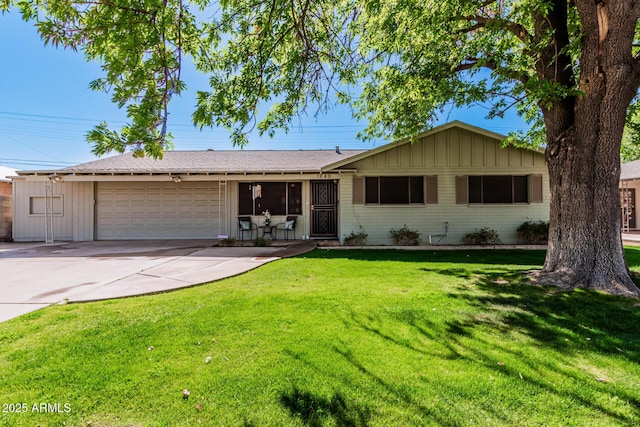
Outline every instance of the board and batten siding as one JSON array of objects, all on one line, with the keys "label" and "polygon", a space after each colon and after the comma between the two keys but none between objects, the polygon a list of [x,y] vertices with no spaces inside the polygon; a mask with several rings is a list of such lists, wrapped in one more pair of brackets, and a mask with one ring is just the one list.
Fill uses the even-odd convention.
[{"label": "board and batten siding", "polygon": [[[55,241],[82,241],[93,240],[94,194],[94,182],[63,182],[51,183],[53,197],[58,197],[62,204],[61,213],[53,214],[53,237]],[[18,242],[37,241],[46,241],[45,215],[30,213],[32,198],[45,198],[45,187],[48,182],[43,180],[31,181],[16,178],[14,182],[14,196],[13,210],[14,214],[13,229],[13,239]]]},{"label": "board and batten siding", "polygon": [[[548,220],[550,194],[547,168],[542,153],[512,147],[500,148],[500,141],[490,136],[455,127],[422,138],[413,143],[400,143],[396,146],[341,167],[358,170],[353,177],[345,176],[340,182],[341,205],[340,214],[340,239],[353,232],[363,231],[368,234],[368,244],[392,244],[389,231],[406,226],[421,233],[421,240],[428,241],[428,234],[442,234],[445,221],[449,223],[448,244],[461,244],[464,235],[477,229],[488,227],[497,231],[503,243],[516,243],[516,227],[528,220]],[[537,175],[542,177],[542,201],[538,203],[508,204],[475,204],[461,203],[456,192],[456,180],[464,180],[471,175]],[[425,176],[425,203],[417,205],[365,205],[363,195],[353,193],[356,187],[364,188],[363,181],[365,176]],[[429,189],[437,188],[437,201],[430,198]],[[535,195],[531,185],[533,179],[529,178],[529,196]]]}]

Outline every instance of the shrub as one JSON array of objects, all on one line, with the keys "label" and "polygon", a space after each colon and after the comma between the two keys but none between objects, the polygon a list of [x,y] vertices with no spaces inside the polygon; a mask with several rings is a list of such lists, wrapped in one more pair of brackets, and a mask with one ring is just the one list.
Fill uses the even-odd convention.
[{"label": "shrub", "polygon": [[221,239],[219,242],[219,245],[223,247],[228,247],[235,246],[236,244],[236,239],[232,237],[228,237],[228,238]]},{"label": "shrub", "polygon": [[253,240],[253,245],[257,247],[263,247],[270,246],[271,244],[271,240],[266,239],[263,237],[257,237],[257,238]]},{"label": "shrub", "polygon": [[526,221],[517,228],[517,239],[519,243],[526,244],[546,244],[548,241],[549,225],[549,221]]},{"label": "shrub", "polygon": [[366,245],[367,241],[368,234],[362,230],[357,233],[352,231],[349,235],[346,235],[343,241],[343,245],[348,246],[362,246]]},{"label": "shrub", "polygon": [[391,229],[390,232],[394,245],[405,246],[414,246],[420,244],[420,233],[416,230],[410,230],[405,224],[402,228],[398,229]]},{"label": "shrub", "polygon": [[480,229],[476,229],[472,232],[467,234],[463,237],[463,243],[471,245],[481,245],[494,244],[501,243],[499,236],[496,230],[490,229],[487,227],[485,227]]}]

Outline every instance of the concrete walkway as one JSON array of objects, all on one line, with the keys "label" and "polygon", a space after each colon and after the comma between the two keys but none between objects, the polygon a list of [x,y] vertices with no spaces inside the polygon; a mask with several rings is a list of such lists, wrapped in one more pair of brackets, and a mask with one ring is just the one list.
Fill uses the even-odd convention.
[{"label": "concrete walkway", "polygon": [[61,302],[82,302],[156,293],[193,286],[233,276],[253,269],[273,260],[305,253],[315,248],[315,243],[308,241],[296,241],[286,246],[254,247],[212,247],[213,241],[193,240],[173,241],[110,241],[61,243],[53,245],[10,243],[0,243],[0,322]]}]

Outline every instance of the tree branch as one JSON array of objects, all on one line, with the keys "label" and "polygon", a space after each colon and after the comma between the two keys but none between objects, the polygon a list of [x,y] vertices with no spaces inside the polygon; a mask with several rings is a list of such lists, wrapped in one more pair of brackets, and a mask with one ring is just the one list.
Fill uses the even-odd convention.
[{"label": "tree branch", "polygon": [[501,68],[498,63],[488,58],[465,58],[461,63],[452,70],[453,72],[458,73],[480,67],[486,68],[510,79],[518,80],[525,85],[532,76],[522,73],[516,73],[504,68]]},{"label": "tree branch", "polygon": [[489,69],[493,71],[496,70],[497,66],[495,62],[490,61],[486,60],[481,60],[477,58],[466,58],[462,63],[455,67],[453,71],[457,73],[468,70],[478,67],[483,67]]},{"label": "tree branch", "polygon": [[459,19],[471,22],[475,22],[475,24],[469,28],[460,31],[466,33],[474,31],[480,28],[485,28],[491,26],[509,31],[523,42],[528,44],[531,40],[531,35],[524,26],[511,21],[496,17],[492,18],[476,15],[472,15],[468,16],[463,16]]}]

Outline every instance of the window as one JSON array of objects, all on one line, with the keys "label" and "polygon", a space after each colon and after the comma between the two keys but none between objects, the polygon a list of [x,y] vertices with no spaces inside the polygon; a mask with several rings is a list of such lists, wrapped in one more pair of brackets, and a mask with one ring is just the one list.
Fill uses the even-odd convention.
[{"label": "window", "polygon": [[499,204],[528,203],[529,199],[528,194],[528,176],[468,176],[468,202],[480,204]]},{"label": "window", "polygon": [[287,195],[287,214],[291,214],[302,215],[302,187],[301,183],[287,183],[288,188]]},{"label": "window", "polygon": [[298,182],[263,182],[261,183],[239,183],[239,215],[260,215],[267,210],[273,215],[302,214],[302,183]]},{"label": "window", "polygon": [[421,176],[400,176],[398,177],[366,177],[365,182],[365,202],[368,204],[420,204],[424,203],[424,178]]},{"label": "window", "polygon": [[58,195],[59,196],[52,196],[50,200],[51,203],[47,209],[47,198],[44,196],[29,196],[29,215],[44,215],[51,210],[51,214],[61,216],[63,203],[62,202],[62,196]]}]

